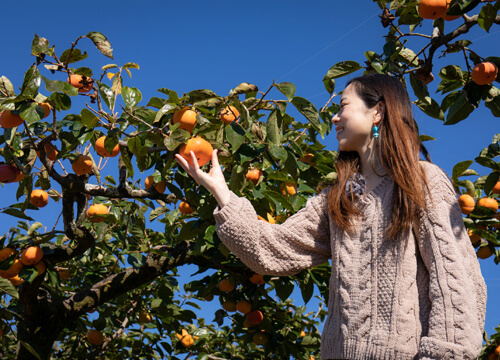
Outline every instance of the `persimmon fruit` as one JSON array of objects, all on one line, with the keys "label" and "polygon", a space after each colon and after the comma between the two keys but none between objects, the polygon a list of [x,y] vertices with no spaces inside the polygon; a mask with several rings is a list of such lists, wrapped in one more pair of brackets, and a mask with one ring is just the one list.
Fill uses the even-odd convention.
[{"label": "persimmon fruit", "polygon": [[281,184],[279,188],[280,192],[285,196],[291,196],[297,193],[297,186],[295,183],[291,182],[285,182]]},{"label": "persimmon fruit", "polygon": [[473,242],[473,244],[480,240],[481,240],[481,236],[480,235],[475,233],[471,230],[470,231],[469,229],[468,234],[470,238],[472,244]]},{"label": "persimmon fruit", "polygon": [[139,314],[139,319],[140,323],[144,324],[146,323],[150,323],[153,319],[153,317],[149,312],[145,311],[141,311]]},{"label": "persimmon fruit", "polygon": [[23,264],[23,265],[27,265],[27,266],[36,264],[36,263],[40,262],[43,257],[43,250],[38,246],[31,246],[25,249],[24,249],[21,255],[20,259]]},{"label": "persimmon fruit", "polygon": [[257,345],[265,345],[268,341],[268,335],[262,332],[256,332],[252,337],[252,341]]},{"label": "persimmon fruit", "polygon": [[245,315],[251,311],[252,310],[252,306],[250,302],[246,300],[241,300],[236,303],[236,310],[241,313]]},{"label": "persimmon fruit", "polygon": [[221,121],[227,125],[228,124],[234,121],[238,122],[239,118],[239,111],[233,106],[229,106],[225,108],[220,112],[221,120]]},{"label": "persimmon fruit", "polygon": [[52,110],[52,107],[49,103],[45,102],[44,102],[39,104],[38,105],[43,108],[44,114],[42,118],[42,119],[48,117],[50,114]]},{"label": "persimmon fruit", "polygon": [[19,274],[19,273],[22,269],[24,265],[21,261],[20,259],[15,259],[11,265],[7,270],[0,270],[0,276],[4,278],[8,279],[15,276]]},{"label": "persimmon fruit", "polygon": [[246,318],[247,322],[251,325],[257,325],[261,323],[263,321],[264,317],[261,311],[259,310],[255,310],[251,311],[246,314]]},{"label": "persimmon fruit", "polygon": [[88,331],[87,336],[87,341],[91,344],[95,346],[101,346],[104,342],[104,336],[101,331],[93,329],[92,329]]},{"label": "persimmon fruit", "polygon": [[14,182],[18,176],[20,172],[20,170],[16,167],[11,165],[5,164],[1,165],[0,166],[0,182],[5,183],[7,183]]},{"label": "persimmon fruit", "polygon": [[424,19],[430,19],[434,20],[445,16],[447,9],[447,0],[421,0],[418,6],[418,12],[420,16]]},{"label": "persimmon fruit", "polygon": [[[57,157],[58,153],[57,149],[50,143],[46,143],[44,146],[45,154],[46,152],[46,157],[51,161],[55,161]],[[38,157],[40,157],[40,152],[38,151],[36,151]]]},{"label": "persimmon fruit", "polygon": [[179,128],[182,129],[186,130],[191,133],[192,133],[197,121],[196,118],[197,115],[196,112],[188,108],[184,108],[179,110],[178,110],[174,113],[173,118],[173,124],[180,123],[180,124]]},{"label": "persimmon fruit", "polygon": [[473,197],[467,194],[464,194],[459,197],[458,202],[460,206],[461,212],[466,215],[470,214],[474,209],[475,205],[475,201]]},{"label": "persimmon fruit", "polygon": [[263,285],[265,284],[264,277],[263,275],[259,274],[254,274],[250,277],[249,281],[256,285]]},{"label": "persimmon fruit", "polygon": [[261,170],[259,169],[249,169],[246,174],[246,180],[250,181],[255,185],[257,184],[262,174],[263,174]]},{"label": "persimmon fruit", "polygon": [[492,189],[491,192],[493,194],[500,194],[500,181],[498,181]]},{"label": "persimmon fruit", "polygon": [[98,223],[104,221],[104,218],[99,216],[100,215],[104,215],[108,214],[108,209],[105,205],[101,204],[93,204],[87,209],[86,214],[87,218],[91,220],[90,221],[94,223]]},{"label": "persimmon fruit", "polygon": [[478,200],[477,205],[485,207],[495,212],[498,210],[498,203],[495,199],[487,197],[485,197]]},{"label": "persimmon fruit", "polygon": [[0,250],[0,262],[15,254],[15,250],[14,249],[9,247],[5,247]]},{"label": "persimmon fruit", "polygon": [[30,203],[40,208],[44,207],[48,204],[49,200],[48,194],[46,191],[39,189],[35,189],[31,191],[30,199]]},{"label": "persimmon fruit", "polygon": [[192,213],[195,211],[187,202],[183,201],[179,204],[179,210],[182,214],[186,214],[187,215]]},{"label": "persimmon fruit", "polygon": [[38,263],[34,264],[35,269],[36,268],[38,275],[39,276],[44,274],[46,270],[46,265],[44,261],[39,261]]},{"label": "persimmon fruit", "polygon": [[59,276],[62,280],[67,280],[71,278],[71,273],[69,269],[65,268],[57,268],[56,271],[58,272]]},{"label": "persimmon fruit", "polygon": [[83,75],[75,74],[71,74],[66,82],[70,83],[73,87],[77,88],[79,93],[87,93],[91,91],[93,86],[94,80],[91,78]]},{"label": "persimmon fruit", "polygon": [[[160,193],[164,193],[166,189],[166,184],[163,180],[158,183],[157,183],[155,187],[156,191]],[[145,179],[145,188],[148,189],[153,185],[154,181],[154,177],[152,174]]]},{"label": "persimmon fruit", "polygon": [[17,114],[16,114],[9,110],[5,110],[0,113],[0,126],[7,129],[16,127],[22,124],[23,123],[23,119]]},{"label": "persimmon fruit", "polygon": [[306,153],[308,154],[304,154],[304,156],[300,157],[299,160],[303,162],[307,163],[312,166],[315,164],[312,160],[314,156],[314,154],[310,153]]},{"label": "persimmon fruit", "polygon": [[218,286],[220,291],[225,292],[230,292],[236,289],[236,284],[235,282],[231,282],[230,279],[226,278],[220,281]]},{"label": "persimmon fruit", "polygon": [[195,165],[192,163],[190,151],[193,151],[200,167],[204,165],[210,161],[212,155],[213,149],[212,145],[204,139],[200,137],[194,137],[189,139],[186,144],[180,146],[179,153],[191,166]]},{"label": "persimmon fruit", "polygon": [[116,144],[113,148],[111,153],[107,150],[106,149],[104,144],[106,139],[106,136],[101,136],[100,138],[96,140],[95,147],[96,153],[102,157],[116,157],[120,152],[120,148],[118,144]]},{"label": "persimmon fruit", "polygon": [[447,0],[447,6],[445,14],[442,16],[445,21],[452,21],[457,19],[461,17],[460,15],[447,15],[447,11],[448,11],[451,0]]},{"label": "persimmon fruit", "polygon": [[232,300],[225,300],[222,305],[223,309],[227,311],[228,312],[235,312],[236,310],[236,303]]},{"label": "persimmon fruit", "polygon": [[86,155],[79,155],[77,159],[76,160],[72,162],[72,168],[75,174],[78,175],[84,175],[89,173],[92,171],[93,163],[92,158]]},{"label": "persimmon fruit", "polygon": [[478,258],[482,259],[486,259],[493,255],[493,254],[489,246],[483,246],[479,248],[476,253]]},{"label": "persimmon fruit", "polygon": [[483,63],[476,64],[472,71],[471,77],[473,82],[474,82],[478,85],[485,85],[493,83],[496,78],[498,74],[498,68],[494,63],[490,62],[481,62]]},{"label": "persimmon fruit", "polygon": [[17,275],[14,276],[8,279],[12,284],[14,286],[18,286],[20,285],[25,281]]}]

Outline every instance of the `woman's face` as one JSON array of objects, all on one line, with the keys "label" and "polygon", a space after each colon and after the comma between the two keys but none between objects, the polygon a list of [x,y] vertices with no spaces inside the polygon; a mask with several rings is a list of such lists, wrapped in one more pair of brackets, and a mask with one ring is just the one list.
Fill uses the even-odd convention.
[{"label": "woman's face", "polygon": [[361,157],[363,152],[367,149],[372,139],[372,129],[374,125],[379,123],[378,109],[377,106],[371,109],[367,108],[364,102],[358,95],[352,83],[344,91],[341,99],[339,112],[332,118],[332,122],[335,124],[335,128],[340,151],[356,151]]}]

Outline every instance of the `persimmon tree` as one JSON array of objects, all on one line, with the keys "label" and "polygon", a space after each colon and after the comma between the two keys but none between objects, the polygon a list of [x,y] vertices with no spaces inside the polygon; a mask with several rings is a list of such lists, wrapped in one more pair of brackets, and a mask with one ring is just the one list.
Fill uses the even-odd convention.
[{"label": "persimmon tree", "polygon": [[[134,358],[140,359],[169,358],[229,359],[308,358],[319,355],[319,323],[325,319],[330,268],[328,262],[290,277],[258,276],[232,255],[217,237],[213,215],[217,202],[204,188],[197,185],[177,164],[173,157],[191,137],[201,138],[217,149],[230,190],[251,200],[261,220],[280,224],[303,207],[309,198],[336,179],[335,166],[337,152],[326,150],[320,140],[332,131],[331,117],[337,112],[335,80],[348,75],[375,72],[392,74],[408,85],[418,109],[448,126],[466,120],[483,102],[495,118],[500,116],[499,77],[478,84],[473,79],[474,67],[489,62],[488,69],[500,66],[500,58],[476,53],[471,41],[460,38],[475,26],[487,31],[500,21],[500,2],[452,0],[446,12],[434,20],[421,18],[416,0],[376,1],[381,10],[381,25],[387,30],[384,48],[365,51],[366,63],[349,60],[332,65],[323,80],[330,101],[317,107],[302,96],[292,83],[272,83],[263,91],[251,83],[241,83],[224,96],[207,89],[194,90],[180,96],[174,89],[158,88],[158,96],[143,101],[141,90],[126,85],[128,75],[140,67],[134,63],[104,65],[100,70],[73,66],[89,56],[78,48],[82,41],[92,41],[103,56],[113,59],[111,44],[103,34],[94,31],[75,40],[68,49],[58,54],[48,40],[35,34],[31,47],[35,62],[26,72],[18,93],[6,75],[0,78],[0,121],[2,125],[0,178],[4,191],[16,192],[17,203],[0,208],[0,212],[19,220],[0,240],[0,358],[5,359]],[[453,169],[452,179],[458,195],[465,192],[474,198],[473,208],[463,219],[481,258],[489,256],[499,263],[499,238],[496,188],[499,178],[500,134],[492,134],[493,141],[472,161],[459,162]],[[307,304],[317,288],[321,305],[317,312],[308,312],[288,299],[296,286]],[[37,222],[37,211],[46,204],[43,190],[60,210],[49,225]],[[182,293],[177,280],[180,268],[191,264],[201,279],[187,282]],[[221,302],[214,316],[206,318],[196,300]],[[482,356],[487,359],[499,343],[499,332],[487,340]],[[434,68],[439,51],[447,63],[439,69]],[[420,24],[432,24],[432,33],[420,33]],[[470,168],[474,161],[485,169],[481,175]],[[85,97],[85,107],[76,105],[75,97]],[[424,47],[415,49],[414,41],[424,39]],[[28,253],[43,252],[43,258],[28,257]],[[431,136],[421,134],[421,140],[434,140]],[[442,92],[431,97],[429,88]],[[457,16],[452,22],[442,19]],[[111,175],[100,175],[110,169]]]}]

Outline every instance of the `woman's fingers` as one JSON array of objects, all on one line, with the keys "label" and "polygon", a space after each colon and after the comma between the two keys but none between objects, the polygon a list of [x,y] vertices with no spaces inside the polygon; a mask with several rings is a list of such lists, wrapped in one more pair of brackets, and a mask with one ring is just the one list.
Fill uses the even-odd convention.
[{"label": "woman's fingers", "polygon": [[211,162],[212,160],[212,167],[220,167],[218,160],[218,155],[217,157],[218,150],[216,149],[214,149],[212,155]]}]

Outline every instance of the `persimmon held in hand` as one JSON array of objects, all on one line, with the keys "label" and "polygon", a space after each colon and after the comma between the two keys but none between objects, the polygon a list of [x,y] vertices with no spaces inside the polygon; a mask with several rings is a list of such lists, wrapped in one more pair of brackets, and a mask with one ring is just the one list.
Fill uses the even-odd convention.
[{"label": "persimmon held in hand", "polygon": [[213,149],[212,145],[204,139],[200,137],[195,137],[188,140],[186,144],[182,144],[179,150],[179,154],[193,167],[190,151],[193,151],[200,167],[204,165],[210,161],[212,155]]}]

